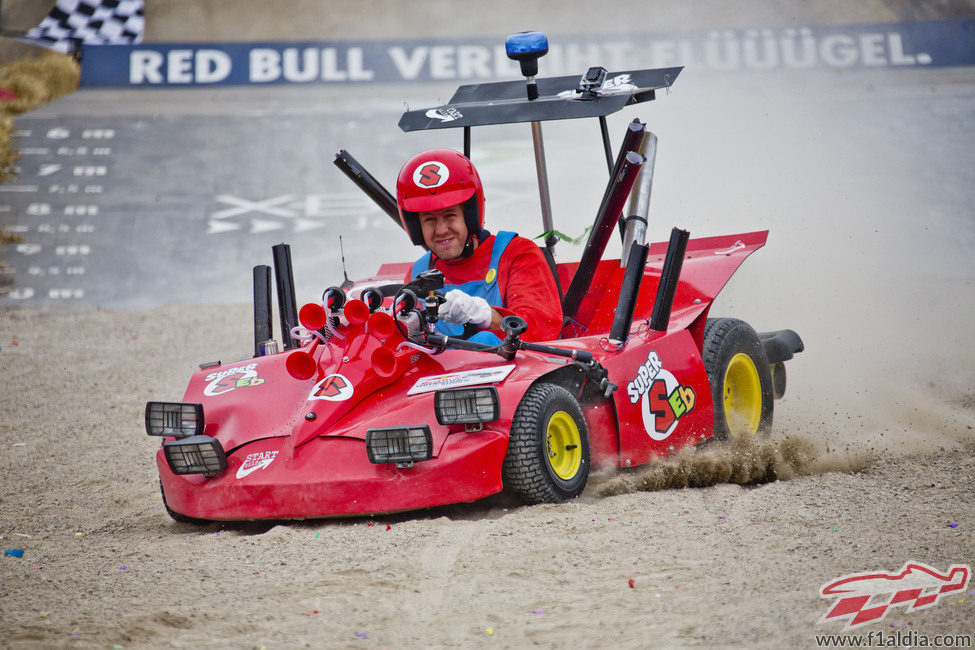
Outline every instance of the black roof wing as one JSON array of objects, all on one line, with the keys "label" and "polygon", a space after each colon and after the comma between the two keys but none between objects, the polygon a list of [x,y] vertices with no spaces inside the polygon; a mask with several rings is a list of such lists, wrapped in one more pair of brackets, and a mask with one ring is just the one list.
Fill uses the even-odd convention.
[{"label": "black roof wing", "polygon": [[683,67],[636,70],[608,73],[604,83],[596,95],[584,99],[577,90],[579,75],[537,79],[539,98],[528,101],[525,81],[516,81],[466,85],[459,87],[448,103],[442,106],[406,111],[399,121],[400,128],[405,132],[421,130],[605,116],[620,110],[625,106],[654,99],[656,89],[671,87]]}]

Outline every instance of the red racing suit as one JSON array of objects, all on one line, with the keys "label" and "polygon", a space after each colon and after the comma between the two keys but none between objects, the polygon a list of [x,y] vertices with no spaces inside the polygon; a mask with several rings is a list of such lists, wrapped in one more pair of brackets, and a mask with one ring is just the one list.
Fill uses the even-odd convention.
[{"label": "red racing suit", "polygon": [[[544,341],[558,338],[562,325],[562,313],[560,296],[551,271],[539,247],[529,239],[515,236],[507,246],[499,261],[497,279],[504,306],[493,307],[503,316],[516,315],[527,321],[527,330],[521,338],[528,341]],[[494,238],[493,233],[476,246],[470,257],[447,261],[431,256],[433,267],[443,272],[446,285],[461,284],[472,281],[483,281],[490,268]],[[505,335],[495,329],[495,334],[503,341]],[[405,281],[409,282],[413,277],[407,277]]]}]

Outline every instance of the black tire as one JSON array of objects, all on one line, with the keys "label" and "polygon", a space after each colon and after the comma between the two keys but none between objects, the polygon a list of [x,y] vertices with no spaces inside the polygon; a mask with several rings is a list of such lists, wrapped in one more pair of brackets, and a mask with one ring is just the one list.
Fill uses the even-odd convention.
[{"label": "black tire", "polygon": [[[513,417],[508,449],[502,469],[503,484],[527,504],[564,502],[579,495],[585,487],[588,477],[590,461],[589,441],[585,421],[579,403],[568,390],[556,384],[538,383],[529,388],[517,408]],[[566,442],[565,449],[550,450],[550,442],[554,437]]]},{"label": "black tire", "polygon": [[178,523],[197,525],[206,525],[212,522],[207,520],[194,518],[178,513],[170,508],[167,502],[161,479],[159,483],[164,507],[171,518]]},{"label": "black tire", "polygon": [[730,318],[708,319],[705,328],[702,355],[711,387],[714,406],[714,440],[736,440],[768,432],[772,424],[774,395],[771,371],[763,346],[755,330],[744,321]]}]

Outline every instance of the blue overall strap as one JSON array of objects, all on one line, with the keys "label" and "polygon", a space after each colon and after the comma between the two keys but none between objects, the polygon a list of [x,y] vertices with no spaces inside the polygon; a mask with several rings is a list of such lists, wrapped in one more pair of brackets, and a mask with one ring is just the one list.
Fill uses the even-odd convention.
[{"label": "blue overall strap", "polygon": [[495,238],[492,249],[492,255],[487,276],[491,278],[489,284],[493,286],[489,291],[496,302],[488,299],[489,304],[493,306],[503,306],[499,288],[498,287],[498,270],[501,256],[504,252],[517,233],[506,231],[499,231],[495,236]]},{"label": "blue overall strap", "polygon": [[501,256],[516,234],[512,232],[499,232],[495,236],[492,246],[492,251],[488,269],[483,279],[473,280],[460,284],[444,284],[444,294],[454,289],[458,289],[471,296],[483,298],[493,307],[503,307],[503,299],[499,285],[498,270]]},{"label": "blue overall strap", "polygon": [[429,269],[431,260],[431,252],[427,250],[427,253],[417,260],[414,264],[411,270],[411,279],[416,278],[420,273]]}]

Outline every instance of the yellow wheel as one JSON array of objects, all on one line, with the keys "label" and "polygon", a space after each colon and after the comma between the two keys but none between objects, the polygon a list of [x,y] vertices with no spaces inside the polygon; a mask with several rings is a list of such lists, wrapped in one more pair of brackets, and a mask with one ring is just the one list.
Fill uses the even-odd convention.
[{"label": "yellow wheel", "polygon": [[711,386],[714,405],[714,438],[740,440],[768,430],[771,426],[773,405],[773,390],[771,370],[766,358],[763,346],[758,336],[747,323],[736,319],[722,318],[707,321],[702,352],[705,366]]},{"label": "yellow wheel", "polygon": [[512,419],[508,449],[502,469],[503,484],[526,503],[553,503],[565,501],[579,495],[587,483],[589,467],[589,447],[587,431],[582,410],[574,396],[562,386],[542,382],[530,386],[518,406]]},{"label": "yellow wheel", "polygon": [[575,477],[580,468],[582,460],[582,445],[580,431],[573,418],[564,411],[556,411],[548,421],[546,443],[549,464],[557,476],[565,481]]},{"label": "yellow wheel", "polygon": [[724,411],[731,438],[738,438],[755,434],[758,430],[761,418],[762,406],[762,396],[761,383],[756,365],[747,354],[740,352],[732,357],[725,372],[723,398]]}]

